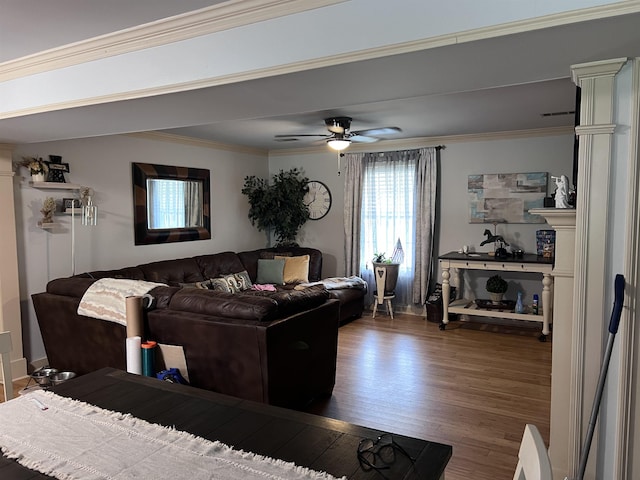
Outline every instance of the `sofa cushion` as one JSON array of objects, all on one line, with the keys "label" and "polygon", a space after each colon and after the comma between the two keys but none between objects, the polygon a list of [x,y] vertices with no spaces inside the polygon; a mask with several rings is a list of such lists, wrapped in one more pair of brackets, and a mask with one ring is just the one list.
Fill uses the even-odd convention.
[{"label": "sofa cushion", "polygon": [[226,293],[236,293],[232,289],[228,282],[223,278],[218,278],[209,280],[210,284],[210,289],[213,290]]},{"label": "sofa cushion", "polygon": [[268,298],[276,303],[278,308],[278,318],[298,313],[318,306],[327,301],[330,297],[330,293],[321,285],[316,285],[302,290],[297,290],[285,287],[278,287],[275,292],[255,290],[248,290],[237,295],[238,298],[243,300],[247,298]]},{"label": "sofa cushion", "polygon": [[179,287],[184,288],[190,288],[207,289],[211,289],[211,280],[203,280],[205,281],[186,283],[179,283]]},{"label": "sofa cushion", "polygon": [[180,283],[187,283],[200,282],[205,280],[195,259],[193,258],[182,258],[184,259],[167,260],[149,263],[137,266],[144,272],[145,280],[158,283],[163,283],[172,286],[179,286]]},{"label": "sofa cushion", "polygon": [[284,271],[283,275],[285,284],[298,283],[304,283],[309,282],[308,275],[309,277],[309,262],[310,258],[309,255],[295,256],[289,257],[276,255],[275,259],[285,259]]},{"label": "sofa cushion", "polygon": [[261,284],[271,284],[284,285],[284,273],[285,259],[258,259],[258,263],[256,283]]},{"label": "sofa cushion", "polygon": [[144,272],[140,268],[136,267],[125,267],[125,268],[113,270],[95,271],[85,273],[77,275],[76,277],[90,278],[94,279],[109,278],[120,278],[138,280],[145,280]]},{"label": "sofa cushion", "polygon": [[236,253],[232,252],[224,252],[215,254],[196,256],[194,258],[203,276],[208,279],[217,278],[229,274],[240,272],[246,270],[242,262]]},{"label": "sofa cushion", "polygon": [[238,252],[237,256],[245,267],[234,271],[239,271],[243,269],[247,270],[251,279],[255,282],[257,277],[257,267],[258,259],[262,258],[267,255],[295,256],[310,255],[309,270],[309,282],[319,281],[322,277],[322,251],[313,248],[301,247],[274,247],[272,248],[262,249],[250,251]]},{"label": "sofa cushion", "polygon": [[169,303],[169,309],[219,317],[261,321],[267,321],[275,318],[278,314],[278,303],[273,299],[266,297],[254,296],[240,297],[234,294],[216,291],[195,289],[181,289],[173,295]]}]

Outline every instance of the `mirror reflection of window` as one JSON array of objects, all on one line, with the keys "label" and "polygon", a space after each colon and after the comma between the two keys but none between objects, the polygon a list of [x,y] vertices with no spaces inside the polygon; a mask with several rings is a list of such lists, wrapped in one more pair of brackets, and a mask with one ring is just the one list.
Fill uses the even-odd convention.
[{"label": "mirror reflection of window", "polygon": [[156,179],[147,179],[147,204],[148,208],[147,217],[147,229],[160,229],[179,228],[202,227],[204,223],[202,207],[203,203],[203,195],[202,182],[196,181]]}]

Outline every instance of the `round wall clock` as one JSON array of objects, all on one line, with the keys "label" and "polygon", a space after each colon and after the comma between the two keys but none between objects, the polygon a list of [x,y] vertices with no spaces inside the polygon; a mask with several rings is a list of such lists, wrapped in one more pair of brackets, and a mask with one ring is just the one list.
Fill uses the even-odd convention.
[{"label": "round wall clock", "polygon": [[332,201],[331,194],[328,188],[323,182],[313,180],[307,183],[309,190],[305,195],[304,200],[309,209],[310,219],[313,220],[318,220],[326,216],[331,206]]}]

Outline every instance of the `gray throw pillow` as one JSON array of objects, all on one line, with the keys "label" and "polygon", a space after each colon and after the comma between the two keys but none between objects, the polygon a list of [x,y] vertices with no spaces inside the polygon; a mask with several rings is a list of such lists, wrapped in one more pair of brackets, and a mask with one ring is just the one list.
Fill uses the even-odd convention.
[{"label": "gray throw pillow", "polygon": [[271,284],[284,285],[284,271],[285,259],[258,259],[257,277],[256,282],[258,284]]},{"label": "gray throw pillow", "polygon": [[231,290],[227,281],[223,278],[217,278],[213,279],[210,279],[210,289],[216,291],[220,291],[228,293],[236,293]]}]

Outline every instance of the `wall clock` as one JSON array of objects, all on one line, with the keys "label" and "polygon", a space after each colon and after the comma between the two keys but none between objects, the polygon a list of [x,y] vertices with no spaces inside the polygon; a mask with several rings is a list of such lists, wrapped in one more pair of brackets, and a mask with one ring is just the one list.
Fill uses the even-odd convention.
[{"label": "wall clock", "polygon": [[309,207],[310,220],[318,220],[326,216],[331,206],[332,201],[331,194],[328,188],[323,182],[313,180],[306,183],[309,189],[304,198],[304,202]]}]

